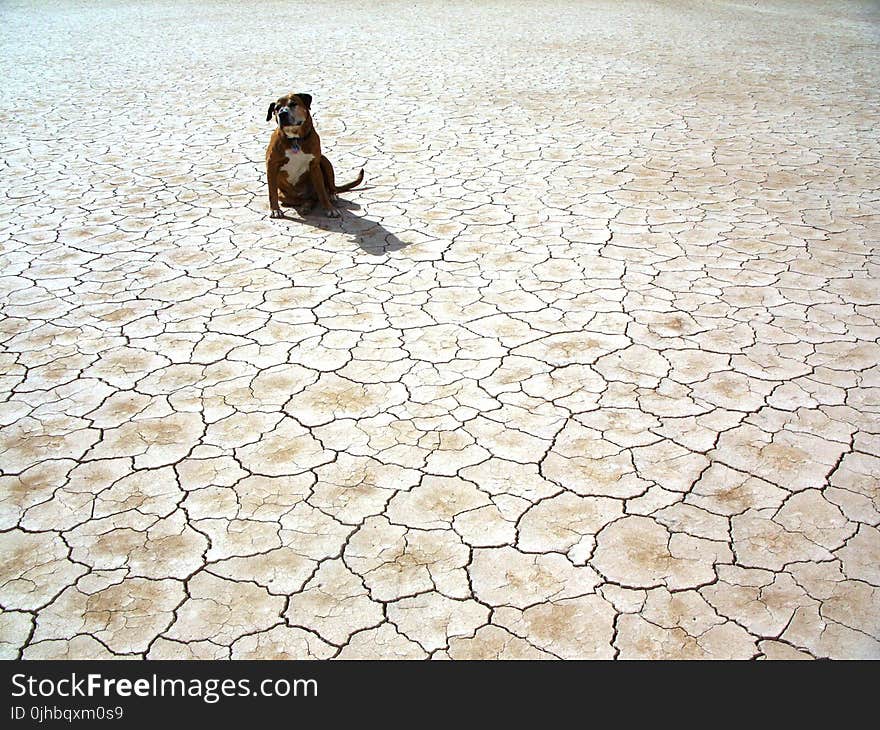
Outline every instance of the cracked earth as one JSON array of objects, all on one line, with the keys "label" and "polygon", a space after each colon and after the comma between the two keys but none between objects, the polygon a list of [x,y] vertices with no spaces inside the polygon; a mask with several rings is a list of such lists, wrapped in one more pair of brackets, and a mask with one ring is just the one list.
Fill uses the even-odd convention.
[{"label": "cracked earth", "polygon": [[[295,4],[17,3],[0,8],[3,65],[0,211],[0,653],[6,658],[787,658],[880,656],[880,261],[880,58],[876,9],[855,3],[385,3],[372,8],[337,1],[303,14]],[[367,187],[344,194],[343,217],[270,220],[263,165],[267,103],[289,90],[312,93],[315,125],[343,183],[365,166]]]}]

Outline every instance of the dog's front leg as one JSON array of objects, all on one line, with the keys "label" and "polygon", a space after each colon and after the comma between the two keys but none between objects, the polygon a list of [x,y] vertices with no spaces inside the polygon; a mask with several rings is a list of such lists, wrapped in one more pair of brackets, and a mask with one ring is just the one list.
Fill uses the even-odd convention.
[{"label": "dog's front leg", "polygon": [[340,217],[340,213],[330,200],[323,173],[321,166],[320,156],[310,163],[310,171],[311,178],[316,195],[327,216],[330,217]]},{"label": "dog's front leg", "polygon": [[285,217],[280,208],[277,183],[278,181],[278,170],[277,166],[267,162],[267,177],[269,189],[270,218],[281,218]]}]

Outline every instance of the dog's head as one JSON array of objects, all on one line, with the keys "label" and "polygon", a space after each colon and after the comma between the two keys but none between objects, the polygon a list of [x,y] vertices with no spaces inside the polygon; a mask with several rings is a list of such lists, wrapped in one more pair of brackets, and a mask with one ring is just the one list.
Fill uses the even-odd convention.
[{"label": "dog's head", "polygon": [[304,128],[310,118],[309,112],[312,99],[311,95],[306,93],[288,93],[270,104],[267,113],[266,121],[270,121],[274,116],[281,131],[288,137],[300,137],[306,131]]}]

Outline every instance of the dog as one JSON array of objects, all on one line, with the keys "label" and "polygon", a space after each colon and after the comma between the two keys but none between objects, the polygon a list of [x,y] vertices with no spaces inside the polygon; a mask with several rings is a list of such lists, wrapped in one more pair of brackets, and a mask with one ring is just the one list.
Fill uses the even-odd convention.
[{"label": "dog", "polygon": [[268,108],[266,122],[276,118],[277,124],[266,151],[266,160],[271,218],[284,218],[280,205],[294,206],[307,213],[318,201],[328,217],[339,217],[340,213],[334,204],[338,199],[338,193],[353,189],[363,181],[364,169],[360,171],[357,179],[345,185],[336,187],[334,171],[330,161],[321,153],[320,140],[312,122],[310,111],[312,96],[306,93],[290,93],[271,103]]}]

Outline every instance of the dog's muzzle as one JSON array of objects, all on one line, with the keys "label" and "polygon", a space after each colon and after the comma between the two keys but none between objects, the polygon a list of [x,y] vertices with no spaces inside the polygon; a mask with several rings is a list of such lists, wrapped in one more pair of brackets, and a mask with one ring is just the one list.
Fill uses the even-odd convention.
[{"label": "dog's muzzle", "polygon": [[278,112],[278,122],[280,127],[296,126],[300,126],[305,123],[305,119],[297,119],[288,107],[283,107]]}]

